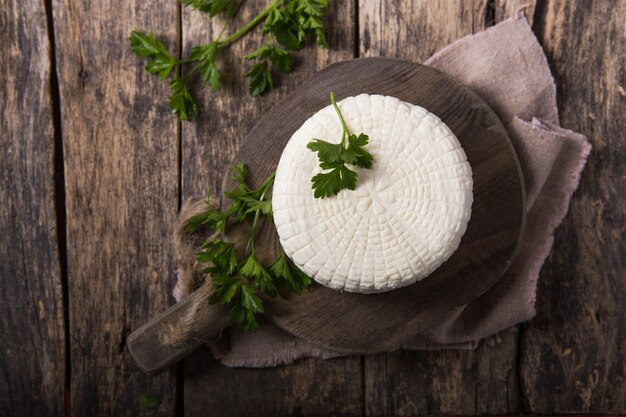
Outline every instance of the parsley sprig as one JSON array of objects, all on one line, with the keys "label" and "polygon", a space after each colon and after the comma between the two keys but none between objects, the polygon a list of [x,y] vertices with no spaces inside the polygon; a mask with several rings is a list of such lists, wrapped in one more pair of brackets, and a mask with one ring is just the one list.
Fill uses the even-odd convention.
[{"label": "parsley sprig", "polygon": [[[256,254],[255,239],[259,225],[262,220],[271,221],[272,217],[271,199],[268,195],[274,182],[274,174],[270,175],[258,189],[251,189],[246,182],[246,167],[242,164],[236,164],[233,178],[237,186],[224,194],[233,202],[226,210],[210,209],[206,212],[192,217],[188,222],[185,229],[187,233],[194,233],[201,227],[208,227],[220,233],[217,237],[202,243],[202,249],[197,255],[197,261],[208,266],[204,269],[212,283],[212,292],[209,299],[210,304],[232,304],[231,312],[234,321],[246,330],[255,330],[258,326],[257,315],[264,312],[263,300],[258,296],[263,293],[272,298],[278,294],[277,285],[284,284],[292,292],[299,293],[308,288],[311,282],[310,278],[296,267],[290,259],[281,251],[277,259],[269,265],[263,265]],[[241,239],[234,242],[224,241],[224,235],[230,227],[250,220],[251,224],[248,234]]]},{"label": "parsley sprig", "polygon": [[[308,36],[314,36],[318,45],[322,47],[329,47],[323,32],[324,11],[331,0],[272,0],[270,4],[251,20],[228,37],[224,37],[225,31],[243,1],[227,0],[179,0],[183,5],[205,13],[211,18],[224,14],[226,18],[223,28],[217,38],[206,44],[193,47],[188,57],[184,59],[174,58],[161,41],[157,40],[152,32],[148,34],[138,31],[133,31],[130,36],[131,49],[137,56],[150,59],[145,69],[150,73],[158,75],[162,81],[170,78],[171,93],[169,99],[169,108],[183,121],[188,120],[198,115],[200,111],[200,104],[190,91],[190,82],[195,75],[199,75],[202,80],[214,90],[220,88],[220,72],[224,70],[218,66],[218,57],[223,50],[247,34],[258,25],[262,23],[263,44],[243,58],[253,63],[246,73],[249,83],[249,93],[254,96],[260,96],[274,86],[274,72],[279,71],[286,74],[291,72],[293,68],[292,52],[302,49]],[[193,64],[189,70],[182,72],[183,64]]]},{"label": "parsley sprig", "polygon": [[335,144],[319,139],[314,139],[306,145],[311,150],[317,153],[321,168],[329,171],[316,174],[312,179],[312,186],[315,198],[324,198],[334,196],[344,189],[355,190],[358,174],[345,165],[351,165],[362,168],[371,168],[373,157],[364,147],[369,141],[369,136],[363,133],[357,135],[351,133],[336,102],[335,95],[331,91],[330,96],[331,102],[339,118],[343,129],[341,143]]}]

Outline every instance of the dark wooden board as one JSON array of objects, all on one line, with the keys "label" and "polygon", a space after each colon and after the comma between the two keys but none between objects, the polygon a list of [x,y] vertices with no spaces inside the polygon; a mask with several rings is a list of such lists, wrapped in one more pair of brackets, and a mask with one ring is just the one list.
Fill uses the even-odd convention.
[{"label": "dark wooden board", "polygon": [[[170,49],[175,49],[177,34],[177,6],[175,2],[156,3],[112,0],[92,1],[59,0],[54,2],[54,20],[61,105],[66,181],[67,238],[71,385],[71,413],[76,416],[137,416],[158,413],[173,415],[175,410],[175,372],[170,371],[149,379],[137,369],[124,348],[130,330],[170,303],[171,277],[174,271],[169,242],[169,226],[176,220],[178,193],[178,151],[176,118],[171,116],[167,107],[168,86],[144,70],[145,62],[133,55],[128,40],[131,30],[154,30]],[[156,395],[161,399],[157,411],[140,408],[139,399],[142,394]]]},{"label": "dark wooden board", "polygon": [[0,123],[0,216],[0,416],[64,416],[65,368],[65,335],[64,331],[62,282],[56,220],[54,164],[55,149],[51,87],[51,59],[44,1],[1,0],[0,5]]},{"label": "dark wooden board", "polygon": [[[325,33],[331,46],[328,50],[310,46],[296,54],[294,70],[291,74],[278,77],[278,87],[262,97],[252,98],[248,93],[244,75],[249,66],[241,58],[262,43],[260,29],[255,30],[225,52],[224,61],[223,88],[217,92],[201,87],[204,112],[195,122],[182,124],[182,161],[181,172],[183,200],[191,197],[202,198],[209,187],[215,195],[220,195],[223,176],[239,147],[245,140],[245,135],[267,110],[308,79],[315,71],[333,62],[352,58],[355,44],[356,15],[355,2],[332,0],[325,23]],[[202,349],[184,362],[184,415],[189,416],[272,416],[311,415],[360,416],[363,402],[363,391],[359,376],[362,368],[361,357],[340,358],[329,362],[313,359],[271,369],[225,368],[212,359],[207,349]],[[220,18],[210,22],[203,14],[183,8],[183,44],[187,53],[192,44],[204,43],[221,30],[223,22]],[[245,1],[237,18],[232,21],[229,30],[240,27],[265,5],[267,1]],[[242,395],[241,387],[245,387],[245,401]]]},{"label": "dark wooden board", "polygon": [[[466,304],[487,290],[508,267],[523,227],[525,212],[523,179],[517,158],[504,127],[489,106],[475,94],[452,78],[434,69],[407,61],[377,58],[348,61],[332,65],[316,74],[310,81],[268,112],[250,132],[245,143],[235,157],[233,163],[242,162],[249,168],[251,184],[260,184],[276,167],[283,148],[291,136],[310,115],[328,104],[328,92],[334,91],[338,99],[363,93],[389,95],[423,107],[440,117],[456,135],[465,151],[473,171],[474,181],[472,215],[458,250],[436,271],[426,279],[401,289],[379,294],[359,294],[335,291],[315,284],[308,293],[268,300],[268,312],[279,326],[303,339],[338,352],[357,353],[396,350],[413,335],[420,333],[457,307]],[[258,242],[265,242],[262,255],[268,259],[276,257],[275,229],[267,226]],[[225,190],[232,186],[229,172],[225,177]]]},{"label": "dark wooden board", "polygon": [[528,411],[550,414],[571,413],[626,413],[626,167],[626,17],[626,1],[580,2],[554,1],[540,2],[536,16],[536,32],[543,45],[556,79],[561,122],[563,126],[587,135],[594,146],[563,225],[557,229],[553,251],[543,267],[539,282],[536,318],[526,325],[521,338],[521,378],[523,392],[528,401]]}]

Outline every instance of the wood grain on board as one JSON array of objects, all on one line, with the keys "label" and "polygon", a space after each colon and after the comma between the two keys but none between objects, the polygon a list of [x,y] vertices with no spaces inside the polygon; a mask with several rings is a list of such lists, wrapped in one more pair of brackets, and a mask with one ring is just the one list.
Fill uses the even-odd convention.
[{"label": "wood grain on board", "polygon": [[[261,44],[260,28],[245,37],[229,48],[222,60],[224,69],[222,88],[217,93],[201,86],[203,112],[196,122],[182,125],[182,180],[183,200],[193,197],[200,198],[205,197],[208,187],[218,196],[225,172],[250,129],[254,126],[261,116],[287,94],[305,81],[317,70],[332,62],[353,58],[355,32],[355,9],[352,1],[332,1],[324,29],[332,49],[325,51],[311,45],[298,54],[293,73],[278,78],[278,88],[263,97],[253,98],[248,93],[244,75],[249,65],[241,58]],[[295,414],[342,415],[362,415],[361,359],[357,357],[339,359],[328,362],[314,359],[304,360],[288,366],[261,370],[224,368],[210,359],[210,354],[205,348],[185,362],[185,387],[184,394],[185,416],[260,415],[282,416]],[[220,20],[211,23],[203,14],[183,8],[183,44],[186,52],[191,45],[206,41],[217,35],[222,26]],[[239,27],[259,11],[264,2],[245,2],[239,15],[231,24],[232,29]],[[246,387],[246,400],[242,401],[239,396],[241,386]],[[341,392],[344,400],[338,401],[334,392]]]},{"label": "wood grain on board", "polygon": [[0,112],[0,147],[2,154],[0,167],[0,416],[41,415],[62,416],[65,384],[65,337],[64,333],[62,284],[56,222],[54,175],[54,144],[50,51],[44,3],[40,1],[24,1],[2,0],[0,4]]},{"label": "wood grain on board", "polygon": [[[389,415],[440,414],[517,413],[520,409],[517,390],[517,357],[516,342],[517,332],[509,330],[491,339],[491,343],[481,342],[479,349],[472,351],[445,352],[447,351],[392,353],[365,357],[366,405],[368,415]],[[366,56],[402,57],[420,62],[451,42],[465,35],[477,32],[494,23],[494,3],[480,0],[439,2],[423,1],[404,2],[397,0],[359,0],[360,52]],[[431,378],[422,377],[423,373],[429,374]],[[384,376],[379,383],[381,370]]]},{"label": "wood grain on board", "polygon": [[178,200],[177,135],[176,122],[167,109],[168,86],[143,70],[145,62],[133,55],[127,39],[133,29],[152,30],[171,48],[176,42],[176,3],[166,1],[156,9],[153,2],[129,2],[116,0],[88,1],[58,0],[53,3],[66,178],[67,242],[71,355],[71,411],[76,416],[99,415],[136,416],[154,412],[139,408],[139,398],[143,393],[160,396],[159,413],[173,415],[175,405],[175,377],[172,371],[150,379],[137,370],[125,350],[125,338],[131,330],[168,305],[170,285],[168,279],[174,273],[167,225],[175,221]]},{"label": "wood grain on board", "polygon": [[549,1],[541,3],[536,14],[535,31],[544,47],[556,80],[561,125],[587,135],[593,147],[587,166],[583,172],[580,187],[575,193],[566,220],[556,231],[554,248],[542,271],[538,287],[537,317],[528,323],[522,335],[522,355],[521,368],[524,394],[527,398],[530,411],[549,414],[570,413],[626,413],[626,405],[626,254],[626,177],[624,169],[626,146],[624,131],[626,118],[626,0],[599,2],[571,2]]}]

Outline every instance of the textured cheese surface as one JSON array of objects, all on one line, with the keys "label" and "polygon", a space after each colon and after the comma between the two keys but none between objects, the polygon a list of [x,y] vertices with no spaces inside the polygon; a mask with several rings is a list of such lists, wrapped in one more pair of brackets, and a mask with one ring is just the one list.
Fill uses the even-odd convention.
[{"label": "textured cheese surface", "polygon": [[299,268],[320,283],[335,289],[356,292],[380,292],[408,285],[429,275],[457,249],[470,217],[472,200],[472,172],[463,150],[454,134],[437,116],[418,106],[403,102],[394,97],[364,94],[339,101],[338,105],[352,133],[366,133],[371,138],[366,148],[375,158],[371,169],[352,168],[358,173],[357,190],[343,190],[336,196],[323,199],[314,198],[311,177],[320,172],[317,155],[305,147],[314,137],[336,143],[341,142],[342,130],[336,111],[330,105],[313,115],[293,135],[284,150],[277,169],[273,193],[274,220],[283,250]]}]

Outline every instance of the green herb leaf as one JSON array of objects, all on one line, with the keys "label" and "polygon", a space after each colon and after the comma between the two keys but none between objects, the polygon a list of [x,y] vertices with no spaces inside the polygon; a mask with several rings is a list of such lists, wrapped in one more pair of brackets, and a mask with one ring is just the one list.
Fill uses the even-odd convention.
[{"label": "green herb leaf", "polygon": [[312,186],[315,198],[324,198],[334,196],[344,189],[355,190],[358,174],[345,166],[347,164],[363,168],[371,168],[374,157],[363,147],[369,143],[369,136],[363,133],[357,135],[350,132],[335,99],[334,95],[331,91],[330,98],[343,128],[342,139],[340,143],[336,144],[319,139],[314,139],[307,144],[307,148],[317,153],[320,168],[331,171],[316,174],[312,179]]},{"label": "green herb leaf", "polygon": [[249,93],[253,96],[260,96],[273,86],[273,82],[269,65],[267,61],[263,61],[253,65],[250,70],[246,73],[246,77],[250,78],[249,85]]},{"label": "green herb leaf", "polygon": [[250,214],[254,214],[258,209],[262,214],[272,216],[271,205],[271,199],[265,198],[265,194],[269,188],[273,183],[274,178],[273,174],[257,189],[253,190],[248,187],[245,180],[246,172],[245,166],[238,164],[235,167],[235,172],[232,178],[237,184],[234,188],[223,194],[234,202],[227,210],[230,220],[234,223],[242,223]]},{"label": "green herb leaf", "polygon": [[151,31],[148,36],[141,32],[133,31],[129,38],[132,50],[137,56],[152,58],[145,68],[149,73],[158,75],[163,80],[168,77],[177,64],[177,62],[169,53],[163,43],[155,39]]},{"label": "green herb leaf", "polygon": [[178,116],[181,121],[185,121],[192,117],[198,116],[200,109],[200,105],[190,93],[183,79],[181,79],[175,76],[170,85],[172,92],[169,98],[169,106],[173,113],[178,115]]},{"label": "green herb leaf", "polygon": [[220,43],[216,41],[206,45],[198,46],[193,48],[189,58],[192,61],[198,62],[198,66],[202,79],[215,90],[219,89],[220,81],[220,75],[215,60],[215,56],[220,47]]},{"label": "green herb leaf", "polygon": [[232,177],[233,181],[237,182],[238,184],[246,186],[246,180],[247,170],[244,164],[242,163],[237,163],[234,168],[234,173]]},{"label": "green herb leaf", "polygon": [[[141,57],[150,58],[145,70],[157,75],[164,80],[174,73],[174,79],[171,83],[172,93],[169,98],[169,106],[179,119],[185,121],[199,114],[200,107],[188,88],[193,77],[199,75],[214,91],[220,88],[220,67],[217,61],[217,52],[228,47],[246,35],[259,24],[263,24],[263,36],[268,39],[262,46],[247,55],[246,59],[256,61],[246,73],[249,83],[249,93],[253,96],[261,96],[274,86],[272,72],[275,68],[284,73],[290,73],[293,68],[293,60],[289,52],[299,50],[303,47],[308,37],[314,36],[319,46],[329,47],[324,35],[324,14],[330,0],[273,0],[247,23],[226,37],[225,30],[232,20],[242,2],[235,0],[179,0],[181,4],[196,10],[202,11],[212,18],[218,15],[226,15],[223,28],[217,38],[205,45],[195,46],[187,58],[177,59],[167,51],[163,43],[155,39],[152,31],[148,35],[137,31],[132,32],[130,36],[131,47],[134,53]],[[180,66],[187,63],[195,64],[181,75]],[[231,71],[227,68],[221,71]]]},{"label": "green herb leaf", "polygon": [[211,18],[219,14],[225,14],[228,16],[233,16],[236,11],[238,4],[238,2],[234,0],[212,0],[210,3],[210,9],[209,14]]},{"label": "green herb leaf", "polygon": [[290,50],[299,50],[303,47],[303,42],[308,34],[314,34],[318,45],[322,47],[329,47],[323,32],[324,18],[324,9],[329,5],[329,0],[290,0],[285,2],[284,6],[276,9],[265,19],[263,31],[264,34],[273,36],[281,45]]},{"label": "green herb leaf", "polygon": [[241,297],[238,303],[234,303],[231,314],[236,324],[240,325],[244,330],[253,331],[258,328],[258,322],[256,319],[256,314],[264,312],[262,301],[257,295],[256,290],[254,287],[247,285],[241,285]]},{"label": "green herb leaf", "polygon": [[153,409],[159,406],[161,402],[160,397],[156,396],[156,395],[144,393],[139,396],[138,401],[140,407],[147,409]]},{"label": "green herb leaf", "polygon": [[195,232],[206,223],[205,222],[207,216],[204,213],[202,214],[195,215],[188,220],[184,228],[185,232],[188,233],[193,233]]},{"label": "green herb leaf", "polygon": [[369,140],[369,136],[362,133],[359,135],[352,134],[348,136],[349,146],[342,155],[342,160],[346,163],[354,165],[363,168],[371,168],[373,160],[373,156],[362,147],[368,144]]},{"label": "green herb leaf", "polygon": [[206,242],[202,245],[203,251],[199,252],[197,256],[198,263],[199,262],[205,263],[210,262],[214,265],[224,270],[226,274],[231,274],[236,271],[238,263],[233,244],[217,239],[210,241]]},{"label": "green herb leaf", "polygon": [[241,286],[241,282],[230,276],[223,276],[213,273],[212,278],[213,290],[208,301],[212,304],[227,304],[231,302]]},{"label": "green herb leaf", "polygon": [[286,282],[290,290],[291,291],[297,294],[308,288],[311,283],[311,279],[298,268],[289,260],[282,250],[281,255],[270,265],[269,269],[277,280],[282,280]]},{"label": "green herb leaf", "polygon": [[253,287],[245,284],[242,288],[242,305],[247,309],[255,313],[260,313],[264,312],[263,304],[261,300],[257,295],[256,289]]},{"label": "green herb leaf", "polygon": [[251,199],[245,199],[246,203],[248,207],[246,214],[252,213],[258,211],[267,216],[272,216],[272,204],[271,200],[266,200],[260,201],[255,199],[249,198]]},{"label": "green herb leaf", "polygon": [[329,0],[299,0],[297,9],[300,13],[302,17],[302,25],[305,30],[312,30],[315,34],[316,38],[316,42],[320,47],[329,48],[323,30],[323,25],[324,9],[329,5]]},{"label": "green herb leaf", "polygon": [[138,31],[132,31],[129,38],[132,51],[137,55],[141,57],[149,57],[161,55],[169,55],[169,54],[163,43],[155,39],[153,31],[147,35]]},{"label": "green herb leaf", "polygon": [[180,3],[193,9],[208,13],[211,18],[219,14],[225,13],[226,15],[231,16],[235,13],[237,5],[236,1],[232,0],[179,0]]},{"label": "green herb leaf", "polygon": [[179,0],[181,4],[182,4],[195,10],[198,10],[207,13],[209,13],[211,9],[211,0]]},{"label": "green herb leaf", "polygon": [[357,173],[349,169],[344,165],[340,165],[327,172],[319,173],[312,178],[314,193],[314,198],[324,198],[334,196],[344,189],[355,190],[357,181]]},{"label": "green herb leaf", "polygon": [[304,36],[304,33],[295,21],[288,17],[287,18],[289,19],[276,23],[273,29],[273,35],[279,43],[288,49],[296,52],[302,48],[302,43],[301,41]]},{"label": "green herb leaf", "polygon": [[228,304],[232,306],[231,314],[236,323],[246,330],[255,330],[258,326],[257,315],[263,313],[264,309],[260,293],[272,296],[277,296],[276,282],[284,282],[293,292],[300,292],[310,284],[310,278],[291,263],[284,254],[268,267],[262,264],[255,254],[254,240],[259,220],[263,215],[265,220],[271,219],[272,213],[269,191],[274,182],[275,173],[271,174],[258,188],[251,188],[246,182],[247,168],[242,164],[235,164],[232,178],[236,185],[233,189],[225,193],[226,197],[232,200],[232,204],[224,210],[209,209],[204,213],[193,216],[185,226],[185,230],[192,233],[205,226],[224,234],[229,226],[249,219],[251,225],[249,235],[235,242],[227,242],[219,237],[203,242],[202,249],[196,256],[197,262],[208,265],[204,270],[211,280],[212,289],[209,299],[210,304]]},{"label": "green herb leaf", "polygon": [[293,61],[288,51],[275,45],[270,44],[266,44],[244,57],[248,60],[267,60],[269,59],[273,66],[277,67],[284,73],[290,73],[292,69]]},{"label": "green herb leaf", "polygon": [[251,253],[240,270],[241,274],[248,279],[255,280],[257,286],[264,292],[271,296],[277,296],[277,289],[274,284],[272,277],[262,264],[259,261],[254,253]]},{"label": "green herb leaf", "polygon": [[307,144],[307,148],[315,152],[317,152],[319,160],[328,163],[332,163],[337,162],[342,160],[342,153],[344,149],[343,145],[341,143],[335,144],[319,139],[315,139]]}]

